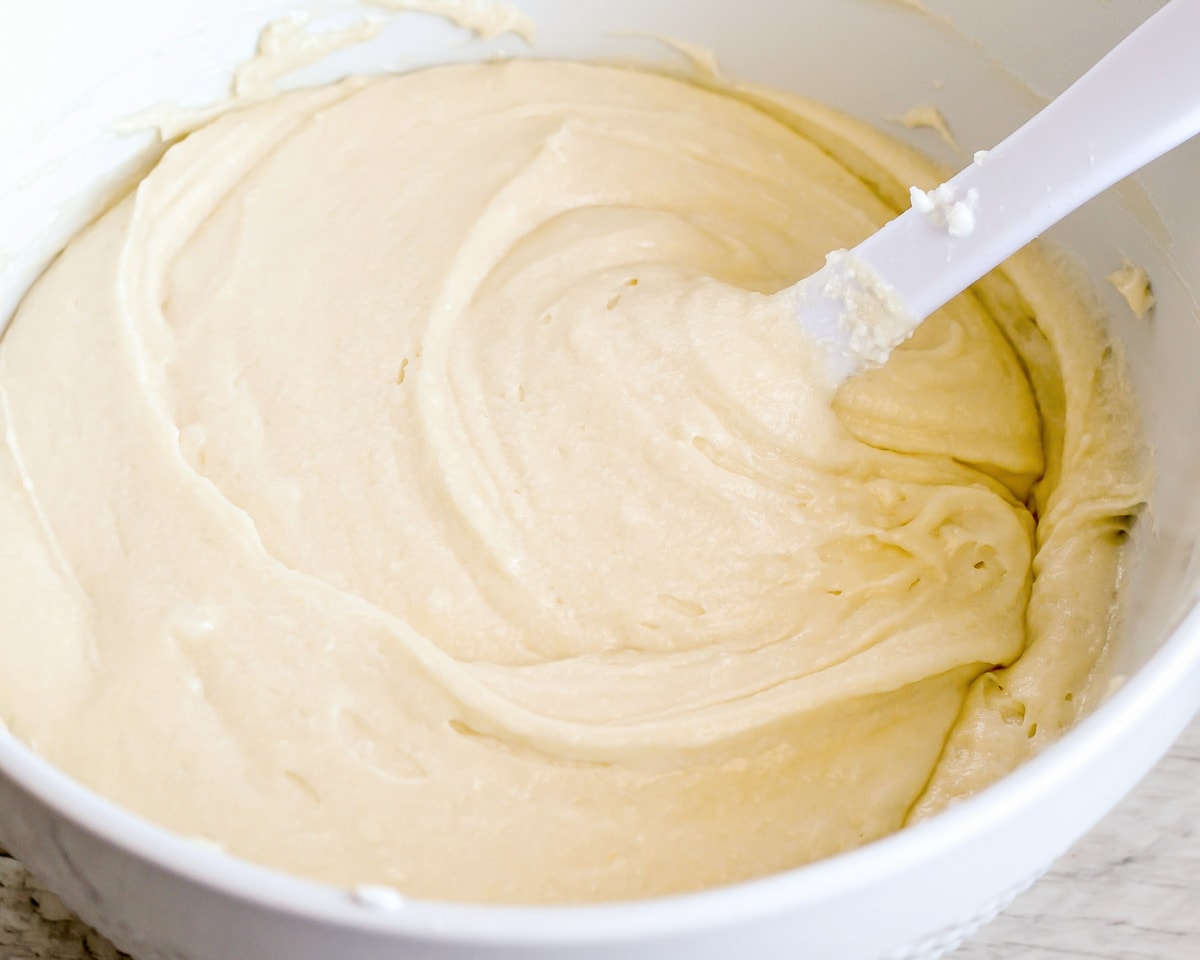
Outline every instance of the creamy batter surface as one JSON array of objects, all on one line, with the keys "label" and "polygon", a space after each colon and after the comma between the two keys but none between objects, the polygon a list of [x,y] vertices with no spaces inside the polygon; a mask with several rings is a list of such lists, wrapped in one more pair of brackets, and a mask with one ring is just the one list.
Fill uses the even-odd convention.
[{"label": "creamy batter surface", "polygon": [[923,161],[881,134],[807,101],[758,90],[711,90],[650,73],[560,61],[449,67],[295,93],[224,116],[173,146],[134,192],[76,239],[28,295],[0,348],[0,717],[16,736],[102,794],[189,837],[205,838],[251,860],[341,884],[387,883],[410,895],[472,901],[581,902],[687,890],[769,873],[873,840],[992,782],[1074,721],[1112,630],[1124,534],[1144,495],[1128,389],[1089,302],[1046,255],[1030,249],[936,314],[884,365],[833,389],[824,382],[796,324],[769,294],[818,269],[828,251],[852,246],[907,206],[908,185],[938,182]]}]

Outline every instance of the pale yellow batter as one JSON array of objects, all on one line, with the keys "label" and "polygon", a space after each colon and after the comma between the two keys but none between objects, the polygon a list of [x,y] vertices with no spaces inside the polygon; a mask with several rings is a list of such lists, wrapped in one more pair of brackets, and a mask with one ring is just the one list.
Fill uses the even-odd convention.
[{"label": "pale yellow batter", "polygon": [[0,717],[18,737],[101,793],[187,836],[206,838],[250,859],[338,883],[386,883],[414,896],[510,902],[589,901],[692,889],[777,871],[874,839],[993,781],[1074,720],[1112,626],[1122,533],[1143,497],[1127,389],[1089,304],[1042,254],[1030,250],[930,319],[887,364],[831,392],[788,313],[769,297],[870,233],[907,203],[908,185],[937,182],[923,162],[880,134],[807,102],[759,91],[715,92],[651,74],[567,62],[459,66],[293,94],[225,116],[176,145],[133,193],[75,241],[29,294],[0,349]]}]

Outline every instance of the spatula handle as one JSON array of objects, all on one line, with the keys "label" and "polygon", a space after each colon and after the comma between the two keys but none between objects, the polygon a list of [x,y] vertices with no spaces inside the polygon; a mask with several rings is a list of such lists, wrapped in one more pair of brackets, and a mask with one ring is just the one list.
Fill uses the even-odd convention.
[{"label": "spatula handle", "polygon": [[915,319],[919,321],[1095,195],[1200,132],[1200,0],[1172,0],[1126,38],[1072,86],[1008,138],[949,181],[947,203],[930,211],[908,210],[853,250],[854,257],[871,267],[893,290]]}]

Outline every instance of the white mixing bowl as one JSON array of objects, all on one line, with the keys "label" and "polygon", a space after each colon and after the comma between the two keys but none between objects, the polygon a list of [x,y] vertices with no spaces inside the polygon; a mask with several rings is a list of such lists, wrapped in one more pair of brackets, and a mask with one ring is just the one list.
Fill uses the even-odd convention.
[{"label": "white mixing bowl", "polygon": [[[1129,679],[1069,735],[1003,782],[931,821],[843,856],[753,882],[662,900],[576,908],[487,908],[358,895],[258,868],[170,835],[92,795],[0,730],[0,840],[84,918],[141,960],[360,960],[385,957],[772,958],[871,960],[936,957],[991,917],[1112,807],[1162,755],[1200,705],[1200,499],[1193,490],[1200,475],[1200,324],[1197,319],[1200,290],[1200,143],[1193,142],[1089,206],[1055,231],[1054,239],[1077,257],[1109,307],[1131,363],[1157,462],[1152,519],[1138,528],[1139,565],[1129,583],[1130,617],[1115,669]],[[667,58],[661,45],[616,31],[674,36],[713,49],[729,74],[813,95],[898,133],[952,166],[963,161],[927,130],[906,132],[893,119],[917,103],[936,102],[967,152],[990,146],[1160,5],[1152,0],[1008,0],[1004,3],[928,0],[929,14],[899,0],[520,0],[540,28],[535,54]],[[252,53],[262,25],[308,1],[321,15],[310,27],[344,26],[369,9],[350,2],[307,0],[43,0],[0,6],[0,319],[5,320],[35,275],[102,201],[115,176],[130,174],[151,148],[150,136],[115,133],[116,121],[167,99],[201,105],[226,94],[232,66]],[[389,21],[380,36],[302,72],[294,82],[317,82],[351,72],[409,68],[428,62],[524,50],[512,35],[484,45],[428,15],[390,15],[374,5],[369,15]],[[1137,321],[1101,279],[1127,256],[1152,276],[1159,305],[1150,321]]]}]

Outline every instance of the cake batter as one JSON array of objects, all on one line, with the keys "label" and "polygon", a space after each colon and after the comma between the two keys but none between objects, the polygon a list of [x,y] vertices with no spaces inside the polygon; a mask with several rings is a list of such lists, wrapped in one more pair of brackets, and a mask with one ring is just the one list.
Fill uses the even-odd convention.
[{"label": "cake batter", "polygon": [[852,247],[906,206],[910,186],[940,179],[918,156],[865,126],[805,100],[760,90],[708,89],[652,73],[567,62],[523,61],[446,67],[290,94],[225,115],[173,146],[134,192],[81,234],[28,294],[0,348],[0,719],[42,755],[125,808],[254,861],[339,884],[384,884],[411,896],[510,903],[584,902],[678,892],[768,874],[877,839],[994,781],[1075,720],[1113,628],[1124,535],[1144,496],[1131,399],[1091,303],[1049,256],[1031,248],[931,317],[887,363],[834,389],[775,292],[817,269],[829,250]]}]

